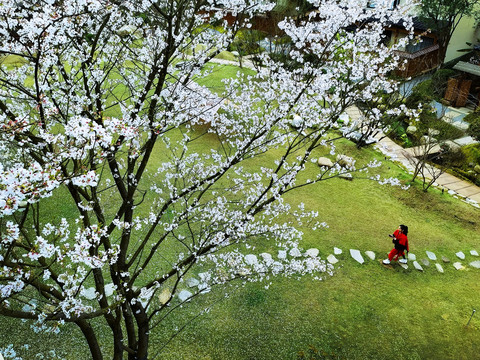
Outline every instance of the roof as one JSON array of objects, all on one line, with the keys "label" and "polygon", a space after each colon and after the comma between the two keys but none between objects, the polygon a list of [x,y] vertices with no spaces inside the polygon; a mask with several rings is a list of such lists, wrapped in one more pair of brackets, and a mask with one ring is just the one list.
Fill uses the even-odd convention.
[{"label": "roof", "polygon": [[463,61],[459,61],[453,68],[454,70],[458,70],[464,72],[478,76],[480,76],[480,66]]}]

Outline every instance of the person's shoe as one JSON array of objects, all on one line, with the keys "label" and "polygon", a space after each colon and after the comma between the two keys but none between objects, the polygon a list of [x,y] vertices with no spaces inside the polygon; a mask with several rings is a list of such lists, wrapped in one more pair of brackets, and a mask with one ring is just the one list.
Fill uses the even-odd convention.
[{"label": "person's shoe", "polygon": [[390,264],[390,260],[388,259],[386,259],[381,262],[386,265]]},{"label": "person's shoe", "polygon": [[400,258],[399,263],[406,264],[407,263],[407,259],[401,259]]}]

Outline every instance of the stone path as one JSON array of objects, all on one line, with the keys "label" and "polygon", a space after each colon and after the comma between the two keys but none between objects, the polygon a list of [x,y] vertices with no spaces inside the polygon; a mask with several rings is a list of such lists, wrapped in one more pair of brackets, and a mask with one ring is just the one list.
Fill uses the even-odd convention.
[{"label": "stone path", "polygon": [[[479,208],[480,198],[480,187],[477,186],[446,173],[443,173],[436,181],[434,185],[439,186],[452,195],[457,195],[465,199],[465,201]],[[413,172],[414,168],[408,159],[415,155],[418,157],[419,153],[415,153],[415,149],[405,149],[387,137],[384,133],[381,132],[374,137],[377,141],[376,146],[382,153],[390,158],[390,159],[399,163],[409,172]],[[351,120],[355,120],[362,116],[361,111],[355,106],[351,106],[346,111]],[[463,145],[469,142],[470,139],[462,138],[454,141],[459,145]]]},{"label": "stone path", "polygon": [[[480,260],[478,260],[479,255],[476,250],[470,250],[467,254],[472,259],[466,260],[465,254],[461,251],[457,252],[455,255],[460,261],[451,262],[446,256],[437,256],[436,254],[427,250],[425,252],[426,257],[417,261],[417,256],[410,252],[408,255],[408,263],[404,264],[393,261],[387,266],[394,266],[398,265],[404,269],[408,269],[410,264],[415,269],[423,272],[427,269],[434,269],[440,273],[444,273],[446,269],[452,268],[456,270],[464,270],[468,268],[480,269]],[[374,261],[376,257],[374,251],[364,251],[367,261],[365,261],[361,251],[357,249],[349,249],[349,253],[351,258],[361,264],[370,261]],[[326,259],[330,264],[334,265],[342,261],[330,253]],[[342,255],[342,250],[338,248],[334,248],[334,253],[338,256]],[[461,262],[465,260],[465,264]]]}]

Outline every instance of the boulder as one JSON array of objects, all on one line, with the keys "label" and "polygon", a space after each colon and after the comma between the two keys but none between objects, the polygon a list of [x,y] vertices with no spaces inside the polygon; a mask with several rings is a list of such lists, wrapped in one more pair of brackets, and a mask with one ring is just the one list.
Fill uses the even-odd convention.
[{"label": "boulder", "polygon": [[416,269],[420,271],[423,271],[423,269],[421,265],[416,261],[415,262],[414,260],[413,265],[415,268]]},{"label": "boulder", "polygon": [[352,258],[361,264],[365,263],[364,262],[364,260],[359,250],[354,249],[350,249],[350,254]]},{"label": "boulder", "polygon": [[328,255],[327,260],[331,265],[332,263],[332,265],[337,263],[338,261],[338,260],[334,255],[330,254],[331,255]]},{"label": "boulder", "polygon": [[342,167],[347,168],[353,167],[355,163],[355,160],[352,158],[345,155],[339,154],[338,154],[336,158],[337,163]]},{"label": "boulder", "polygon": [[412,125],[408,126],[406,130],[405,130],[407,134],[410,134],[411,135],[417,132],[417,127]]},{"label": "boulder", "polygon": [[252,254],[249,254],[245,256],[245,263],[248,265],[254,265],[258,264],[258,260],[256,255]]},{"label": "boulder", "polygon": [[193,294],[187,290],[183,290],[178,294],[178,298],[183,302],[190,298]]},{"label": "boulder", "polygon": [[477,261],[470,262],[470,266],[471,266],[478,269],[480,268],[480,262],[479,260],[475,260]]},{"label": "boulder", "polygon": [[305,253],[305,256],[312,257],[317,257],[319,253],[319,250],[315,248],[310,248],[312,249],[308,249]]},{"label": "boulder", "polygon": [[330,168],[333,167],[334,164],[333,163],[331,160],[325,157],[320,157],[319,159],[318,157],[317,164],[320,166],[325,166]]},{"label": "boulder", "polygon": [[171,296],[171,293],[169,289],[165,288],[158,296],[159,301],[162,305],[166,303],[170,300]]}]

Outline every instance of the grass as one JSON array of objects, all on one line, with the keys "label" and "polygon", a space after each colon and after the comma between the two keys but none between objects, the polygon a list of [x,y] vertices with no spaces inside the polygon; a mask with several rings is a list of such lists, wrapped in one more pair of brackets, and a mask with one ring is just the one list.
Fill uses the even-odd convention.
[{"label": "grass", "polygon": [[[187,323],[186,328],[162,350],[157,359],[295,359],[298,352],[308,350],[310,345],[336,359],[388,359],[394,356],[398,359],[475,359],[480,349],[480,320],[474,316],[469,326],[465,326],[472,312],[478,305],[478,270],[471,268],[461,271],[454,270],[451,264],[444,264],[445,274],[438,273],[432,265],[422,273],[412,269],[404,270],[398,266],[384,267],[379,262],[392,247],[388,235],[401,223],[408,224],[411,250],[419,258],[426,258],[425,250],[434,251],[438,257],[444,255],[455,261],[455,253],[460,250],[468,254],[464,264],[475,259],[467,253],[480,243],[479,210],[435,189],[425,194],[417,182],[409,190],[379,185],[360,172],[353,181],[330,179],[288,194],[288,200],[294,204],[304,202],[307,209],[319,211],[320,220],[328,223],[329,229],[312,231],[306,226],[302,227],[304,234],[302,246],[318,248],[322,257],[329,256],[335,246],[343,249],[333,276],[317,281],[308,278],[275,278],[267,291],[264,283],[234,284],[228,289],[229,297],[224,297],[224,291],[217,289],[186,306],[173,318],[167,320],[151,334],[151,357],[156,355],[175,330]],[[64,359],[89,359],[88,350],[78,329],[67,325],[59,335],[35,334],[29,328],[29,324],[1,318],[0,347],[13,343],[18,346],[29,344],[31,349],[46,354],[52,348]],[[372,149],[359,150],[350,141],[341,141],[337,150],[355,157],[360,166],[373,158],[384,159]],[[215,67],[212,77],[201,85],[220,87],[222,77],[235,75],[238,67]],[[374,251],[379,259],[361,265],[352,260],[348,254],[350,248]],[[46,210],[56,216],[74,217],[74,204],[63,202],[60,215],[53,197],[45,201]],[[386,161],[379,170],[383,177],[395,176],[405,182],[410,178],[394,162]],[[103,324],[93,323],[107,349],[109,331]],[[308,164],[304,177],[312,178],[318,171],[316,164]],[[204,146],[215,146],[215,140],[211,134],[204,137]],[[212,304],[211,310],[194,321],[190,319]],[[263,161],[276,157],[273,150],[257,161]],[[325,151],[319,150],[313,157],[323,156]]]}]

